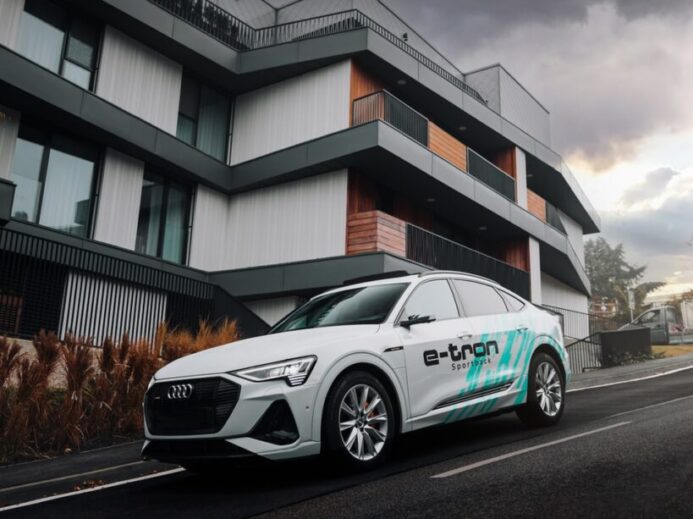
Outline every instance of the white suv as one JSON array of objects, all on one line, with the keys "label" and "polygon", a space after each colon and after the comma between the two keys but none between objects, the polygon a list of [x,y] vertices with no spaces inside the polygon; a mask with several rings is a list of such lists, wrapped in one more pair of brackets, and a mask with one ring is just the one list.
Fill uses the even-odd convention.
[{"label": "white suv", "polygon": [[351,466],[366,468],[384,461],[397,434],[505,410],[514,410],[529,425],[551,425],[557,423],[563,412],[569,365],[559,319],[487,279],[457,272],[433,272],[354,284],[320,294],[287,316],[265,336],[239,341],[182,358],[162,368],[154,377],[145,398],[145,457],[178,463],[193,470],[204,470],[210,461],[255,456],[276,460],[326,453]]}]

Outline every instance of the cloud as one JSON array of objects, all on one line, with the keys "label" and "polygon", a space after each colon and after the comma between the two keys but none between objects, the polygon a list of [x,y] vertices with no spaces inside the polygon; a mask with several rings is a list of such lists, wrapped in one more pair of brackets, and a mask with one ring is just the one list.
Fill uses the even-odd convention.
[{"label": "cloud", "polygon": [[645,138],[655,132],[681,132],[693,127],[693,111],[690,107],[690,85],[693,80],[693,54],[684,50],[693,47],[693,2],[685,0],[499,0],[495,1],[477,0],[422,2],[415,0],[390,0],[391,6],[464,71],[500,61],[550,110],[554,149],[587,164],[593,172],[601,172],[634,156]]},{"label": "cloud", "polygon": [[649,172],[642,181],[626,189],[622,194],[620,198],[620,205],[627,207],[631,207],[634,205],[640,205],[661,197],[672,180],[681,173],[669,168],[661,168],[656,170]]}]

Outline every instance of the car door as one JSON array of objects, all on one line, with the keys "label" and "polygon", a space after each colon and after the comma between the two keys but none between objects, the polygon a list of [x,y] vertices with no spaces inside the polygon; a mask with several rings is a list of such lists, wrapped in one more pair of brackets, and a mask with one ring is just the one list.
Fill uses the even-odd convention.
[{"label": "car door", "polygon": [[509,306],[502,294],[492,286],[484,283],[456,278],[453,283],[462,303],[463,310],[469,321],[469,326],[474,332],[470,347],[462,346],[463,350],[470,353],[462,367],[466,370],[466,382],[465,387],[468,394],[502,387],[517,379],[523,367],[521,356],[531,348],[532,332],[522,310],[523,303],[517,299],[519,311]]},{"label": "car door", "polygon": [[404,347],[411,416],[421,416],[432,410],[441,403],[457,395],[460,389],[459,374],[451,365],[451,356],[457,352],[451,349],[451,345],[458,344],[464,337],[471,338],[472,332],[469,328],[466,318],[460,317],[459,308],[448,280],[439,278],[423,282],[415,288],[405,304],[398,320],[400,322],[412,316],[431,315],[435,321],[413,325],[409,327],[397,326]]},{"label": "car door", "polygon": [[662,311],[659,309],[655,309],[644,313],[638,318],[637,323],[642,326],[649,328],[651,333],[651,342],[654,344],[662,344],[666,343],[666,330],[664,324],[664,317]]}]

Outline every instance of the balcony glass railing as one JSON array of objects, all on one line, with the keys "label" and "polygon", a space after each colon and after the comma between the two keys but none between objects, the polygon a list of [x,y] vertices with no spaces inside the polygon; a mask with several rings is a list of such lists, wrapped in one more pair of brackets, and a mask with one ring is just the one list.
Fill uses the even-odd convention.
[{"label": "balcony glass railing", "polygon": [[352,110],[352,124],[357,125],[380,119],[385,121],[425,146],[428,146],[428,119],[386,91],[379,91],[354,100]]},{"label": "balcony glass railing", "polygon": [[406,233],[406,254],[407,258],[437,269],[462,271],[483,276],[491,279],[525,298],[529,298],[530,294],[529,273],[514,267],[504,262],[458,243],[408,223]]},{"label": "balcony glass railing", "polygon": [[566,230],[559,216],[557,208],[548,202],[546,202],[546,222],[550,225],[564,234],[567,234]]},{"label": "balcony glass railing", "polygon": [[361,28],[368,28],[399,48],[441,77],[483,104],[487,104],[483,97],[460,77],[447,70],[359,11],[354,9],[258,29],[253,28],[209,0],[148,0],[169,11],[189,23],[206,32],[227,45],[237,50],[250,50],[285,43],[345,32]]},{"label": "balcony glass railing", "polygon": [[470,174],[513,202],[515,202],[515,179],[503,171],[494,164],[472,150],[468,148],[468,169]]}]

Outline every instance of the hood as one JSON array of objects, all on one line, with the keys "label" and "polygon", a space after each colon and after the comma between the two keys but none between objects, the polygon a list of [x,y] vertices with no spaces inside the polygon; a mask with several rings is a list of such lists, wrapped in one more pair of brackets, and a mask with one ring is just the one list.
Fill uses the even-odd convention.
[{"label": "hood", "polygon": [[352,325],[327,327],[293,331],[267,335],[243,340],[206,350],[178,359],[160,369],[156,375],[157,380],[185,377],[191,377],[222,373],[308,355],[317,355],[319,359],[321,349],[342,342],[346,345],[358,338],[372,335],[378,331],[379,325]]}]

